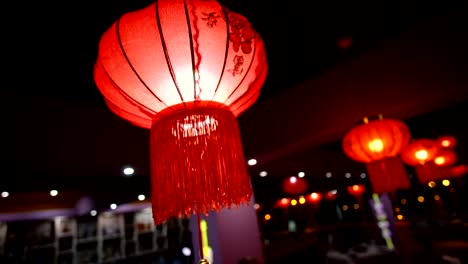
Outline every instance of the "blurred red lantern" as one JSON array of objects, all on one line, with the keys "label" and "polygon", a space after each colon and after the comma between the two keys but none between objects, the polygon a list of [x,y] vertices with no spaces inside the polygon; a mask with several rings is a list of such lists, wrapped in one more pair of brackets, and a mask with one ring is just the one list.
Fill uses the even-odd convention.
[{"label": "blurred red lantern", "polygon": [[295,195],[303,193],[307,190],[308,186],[307,181],[302,178],[300,178],[295,176],[291,176],[291,177],[284,179],[283,182],[282,187],[284,192],[291,195]]},{"label": "blurred red lantern", "polygon": [[374,193],[392,192],[398,189],[409,188],[410,184],[404,167],[400,160],[396,157],[404,147],[408,144],[410,137],[410,132],[406,125],[401,121],[392,119],[384,119],[380,116],[378,120],[372,120],[364,119],[364,123],[350,129],[345,135],[342,141],[342,147],[346,155],[352,159],[366,164],[367,170],[372,186]]},{"label": "blurred red lantern", "polygon": [[360,196],[365,191],[365,187],[362,185],[352,185],[347,187],[347,190],[350,195],[356,196]]},{"label": "blurred red lantern", "polygon": [[250,180],[247,174],[236,117],[255,102],[266,77],[267,65],[263,41],[244,17],[229,10],[214,0],[195,1],[173,0],[159,0],[142,9],[124,14],[104,33],[99,42],[98,56],[94,71],[95,82],[111,111],[133,124],[151,130],[150,145],[153,218],[157,224],[172,216],[178,217],[196,213],[202,213],[249,202],[252,192]]},{"label": "blurred red lantern", "polygon": [[446,167],[447,166],[451,166],[456,163],[457,159],[457,155],[456,154],[453,150],[449,149],[441,149],[438,153],[434,158],[433,160],[434,164],[438,166],[442,166]]},{"label": "blurred red lantern", "polygon": [[417,165],[417,172],[419,179],[421,183],[426,183],[430,181],[442,180],[448,178],[457,177],[456,172],[455,174],[452,166],[456,163],[457,159],[457,155],[453,150],[449,149],[441,149],[434,159],[423,165]]},{"label": "blurred red lantern", "polygon": [[403,150],[401,154],[401,158],[403,162],[411,166],[414,166],[419,182],[423,184],[437,179],[440,177],[440,169],[433,163],[434,159],[439,151],[439,148],[435,140],[423,138],[414,140]]},{"label": "blurred red lantern", "polygon": [[434,159],[439,151],[439,148],[435,140],[422,138],[423,139],[418,139],[414,140],[410,143],[402,150],[401,154],[401,158],[403,162],[409,165],[414,166],[425,163]]},{"label": "blurred red lantern", "polygon": [[313,192],[306,196],[306,198],[309,202],[313,204],[317,204],[321,201],[322,197],[322,194],[321,193]]},{"label": "blurred red lantern", "polygon": [[446,136],[442,136],[437,138],[436,140],[436,144],[440,147],[445,148],[452,148],[455,146],[456,142],[456,141],[455,137],[447,135]]},{"label": "blurred red lantern", "polygon": [[446,177],[450,177],[450,167],[457,162],[457,154],[451,148],[442,148],[436,140],[426,139],[418,139],[410,143],[403,151],[401,156],[404,162],[415,167],[417,177],[420,183],[424,184],[431,181],[440,180]]},{"label": "blurred red lantern", "polygon": [[285,208],[287,208],[289,206],[291,199],[289,198],[283,198],[279,200],[276,203],[276,207]]}]

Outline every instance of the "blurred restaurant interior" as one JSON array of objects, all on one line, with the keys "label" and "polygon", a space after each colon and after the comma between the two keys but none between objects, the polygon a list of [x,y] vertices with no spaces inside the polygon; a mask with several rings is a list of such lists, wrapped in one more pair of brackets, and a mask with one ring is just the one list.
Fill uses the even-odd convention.
[{"label": "blurred restaurant interior", "polygon": [[[14,2],[19,17],[6,28],[6,69],[2,104],[6,118],[2,148],[3,175],[0,181],[0,263],[49,263],[60,264],[99,263],[199,263],[199,253],[209,247],[210,264],[285,263],[468,263],[468,193],[467,189],[468,165],[468,4],[463,0],[320,1],[218,0],[220,4],[247,18],[264,41],[268,72],[256,101],[237,117],[245,163],[253,191],[250,204],[202,215],[202,222],[194,216],[174,217],[157,226],[152,219],[151,200],[149,130],[131,124],[110,111],[92,78],[101,35],[123,14],[148,6],[153,0],[84,0],[59,2]],[[371,176],[388,171],[397,174],[390,163],[378,163],[379,168],[369,166],[371,154],[362,154],[367,143],[355,133],[349,144],[361,146],[361,154],[348,154],[344,139],[353,128],[384,120],[397,120],[406,126],[406,145],[395,127],[381,127],[370,133],[381,133],[401,145],[391,161],[400,164],[406,185],[391,187],[396,176],[378,184]],[[437,150],[422,149],[419,139],[430,141]],[[412,165],[405,154],[416,156],[419,160]],[[380,142],[373,142],[372,149],[384,148]],[[409,154],[411,144],[421,148]]]}]

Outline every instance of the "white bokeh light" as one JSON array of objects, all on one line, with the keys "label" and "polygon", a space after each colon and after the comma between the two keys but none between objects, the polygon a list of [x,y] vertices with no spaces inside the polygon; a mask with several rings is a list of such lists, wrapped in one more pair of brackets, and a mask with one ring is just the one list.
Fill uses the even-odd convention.
[{"label": "white bokeh light", "polygon": [[139,195],[138,196],[138,200],[140,201],[144,201],[146,199],[145,195],[141,194]]},{"label": "white bokeh light", "polygon": [[113,211],[114,210],[117,208],[117,204],[113,203],[110,205],[110,207]]},{"label": "white bokeh light", "polygon": [[9,192],[5,191],[4,190],[1,194],[1,197],[4,198],[5,198],[9,196]]},{"label": "white bokeh light", "polygon": [[187,247],[183,247],[182,249],[182,253],[183,255],[189,257],[187,256],[191,256],[191,249]]},{"label": "white bokeh light", "polygon": [[298,175],[299,178],[303,178],[305,176],[305,172],[299,172]]},{"label": "white bokeh light", "polygon": [[295,176],[291,176],[289,180],[291,183],[296,183],[297,182],[297,178]]},{"label": "white bokeh light", "polygon": [[133,175],[135,172],[134,168],[127,166],[128,167],[124,167],[123,171],[122,171],[124,175],[129,176]]},{"label": "white bokeh light", "polygon": [[58,191],[56,190],[51,190],[50,193],[50,195],[54,197],[58,195]]},{"label": "white bokeh light", "polygon": [[91,210],[90,213],[91,216],[96,216],[97,215],[97,211],[95,210]]},{"label": "white bokeh light", "polygon": [[248,161],[248,165],[252,166],[257,164],[257,160],[255,159],[249,159]]},{"label": "white bokeh light", "polygon": [[325,174],[326,178],[331,178],[332,177],[332,173],[330,172],[328,172]]},{"label": "white bokeh light", "polygon": [[267,171],[261,171],[259,174],[260,177],[266,177],[268,175]]}]

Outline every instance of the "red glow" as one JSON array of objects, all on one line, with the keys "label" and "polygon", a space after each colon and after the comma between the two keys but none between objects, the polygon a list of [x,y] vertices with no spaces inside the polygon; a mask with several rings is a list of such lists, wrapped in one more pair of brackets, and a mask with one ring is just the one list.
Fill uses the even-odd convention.
[{"label": "red glow", "polygon": [[447,135],[448,136],[442,136],[436,139],[437,145],[438,145],[443,148],[452,148],[455,146],[456,142],[456,141],[455,137]]},{"label": "red glow", "polygon": [[342,49],[347,49],[347,48],[351,47],[352,43],[353,42],[351,37],[342,37],[344,38],[340,38],[337,42],[337,46]]},{"label": "red glow", "polygon": [[348,193],[354,196],[358,196],[362,194],[365,190],[365,187],[362,185],[351,185],[353,186],[348,186],[347,189]]},{"label": "red glow", "polygon": [[286,208],[289,206],[291,199],[289,198],[283,198],[279,200],[276,203],[276,205],[277,207]]},{"label": "red glow", "polygon": [[457,165],[459,166],[455,166],[450,169],[450,174],[453,176],[457,176],[455,177],[462,176],[468,174],[468,165]]},{"label": "red glow", "polygon": [[302,178],[292,176],[283,180],[282,188],[284,192],[291,195],[295,195],[304,193],[307,189],[308,188],[308,184],[306,180]]},{"label": "red glow", "polygon": [[320,193],[314,192],[306,196],[307,200],[310,202],[314,204],[319,203],[322,198],[322,194]]},{"label": "red glow", "polygon": [[337,196],[338,193],[337,190],[331,190],[333,191],[329,191],[325,193],[325,199],[330,200],[335,200]]}]

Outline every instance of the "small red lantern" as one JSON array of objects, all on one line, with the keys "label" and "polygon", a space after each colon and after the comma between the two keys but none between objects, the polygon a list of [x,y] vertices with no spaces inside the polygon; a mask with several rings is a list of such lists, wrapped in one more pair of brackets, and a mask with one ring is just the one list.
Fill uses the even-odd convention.
[{"label": "small red lantern", "polygon": [[194,213],[202,213],[249,202],[252,192],[250,181],[246,168],[236,117],[255,102],[266,77],[267,69],[266,56],[263,41],[244,17],[229,10],[214,0],[159,0],[142,9],[124,14],[101,37],[94,72],[95,82],[111,111],[133,124],[151,130],[150,140],[152,201],[154,221],[157,225],[170,217],[187,216]]},{"label": "small red lantern", "polygon": [[414,140],[410,143],[402,150],[401,154],[401,158],[403,161],[405,163],[412,166],[416,166],[420,164],[423,164],[434,159],[439,151],[439,148],[435,140],[429,139],[421,138],[423,139],[418,139]]},{"label": "small red lantern", "polygon": [[313,204],[317,204],[321,201],[322,197],[322,194],[321,193],[313,192],[311,193],[310,194],[306,196],[306,198],[309,202]]},{"label": "small red lantern", "polygon": [[405,124],[399,120],[389,119],[384,119],[379,115],[379,119],[370,121],[366,117],[363,123],[349,130],[345,135],[342,142],[342,146],[344,151],[347,156],[356,161],[366,163],[367,170],[372,186],[374,193],[392,192],[398,189],[409,188],[410,184],[405,170],[400,160],[396,157],[404,147],[408,144],[410,137],[409,130]]},{"label": "small red lantern", "polygon": [[276,203],[276,207],[285,208],[287,208],[289,206],[291,199],[289,198],[283,198],[279,200]]},{"label": "small red lantern", "polygon": [[455,146],[456,142],[456,141],[455,137],[448,135],[444,136],[442,136],[436,139],[436,142],[439,147],[444,148],[452,148]]},{"label": "small red lantern", "polygon": [[304,193],[307,189],[308,187],[307,181],[301,178],[295,176],[291,176],[291,177],[284,179],[283,182],[282,187],[284,192],[290,195],[296,195]]},{"label": "small red lantern", "polygon": [[352,185],[347,187],[347,190],[350,195],[356,196],[360,196],[365,191],[365,187],[362,185]]}]

